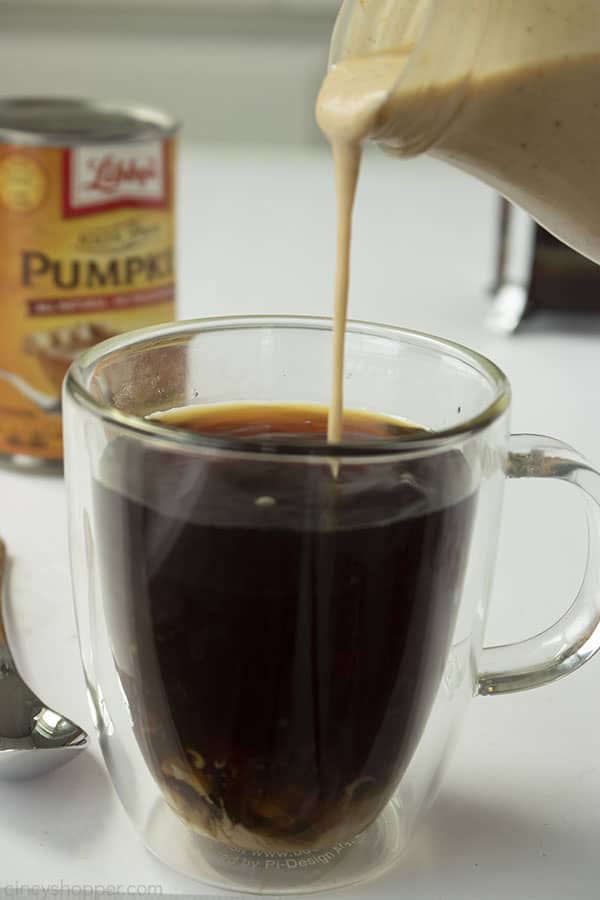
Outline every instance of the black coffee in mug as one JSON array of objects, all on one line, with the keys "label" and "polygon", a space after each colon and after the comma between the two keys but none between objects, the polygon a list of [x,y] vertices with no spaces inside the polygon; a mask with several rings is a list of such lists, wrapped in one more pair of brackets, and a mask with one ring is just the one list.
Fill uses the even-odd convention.
[{"label": "black coffee in mug", "polygon": [[206,435],[206,455],[187,456],[175,449],[149,450],[134,439],[117,438],[106,451],[96,483],[104,604],[113,653],[139,747],[168,804],[195,830],[235,847],[279,851],[327,847],[360,834],[386,805],[411,761],[439,689],[451,641],[465,568],[475,505],[468,464],[456,449],[416,458],[398,446],[401,439],[419,437],[421,428],[365,413],[346,413],[344,439],[368,455],[388,439],[393,453],[346,457],[338,464],[322,452],[309,455],[326,441],[326,411],[323,407],[232,404],[159,414],[160,422]]}]

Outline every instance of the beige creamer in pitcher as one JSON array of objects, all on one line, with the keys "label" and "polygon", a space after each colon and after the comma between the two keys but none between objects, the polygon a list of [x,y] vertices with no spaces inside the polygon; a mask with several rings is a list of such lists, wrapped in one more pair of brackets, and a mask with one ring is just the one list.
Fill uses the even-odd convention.
[{"label": "beige creamer in pitcher", "polygon": [[356,123],[356,108],[367,109],[360,137],[373,139],[389,152],[409,156],[423,151],[451,163],[480,178],[529,211],[544,226],[583,254],[600,262],[600,4],[593,0],[358,0],[344,0],[332,42],[331,61],[346,94],[353,91],[356,104],[346,106]]}]

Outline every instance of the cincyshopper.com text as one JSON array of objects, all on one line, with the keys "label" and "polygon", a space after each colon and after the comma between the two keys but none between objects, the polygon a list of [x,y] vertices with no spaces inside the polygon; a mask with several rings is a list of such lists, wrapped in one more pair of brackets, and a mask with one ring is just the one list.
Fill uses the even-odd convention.
[{"label": "cincyshopper.com text", "polygon": [[51,898],[86,898],[86,900],[98,900],[111,897],[160,897],[163,893],[162,885],[155,884],[133,884],[111,883],[101,884],[79,883],[70,883],[62,881],[44,884],[17,882],[0,886],[0,898],[8,900],[47,900]]}]

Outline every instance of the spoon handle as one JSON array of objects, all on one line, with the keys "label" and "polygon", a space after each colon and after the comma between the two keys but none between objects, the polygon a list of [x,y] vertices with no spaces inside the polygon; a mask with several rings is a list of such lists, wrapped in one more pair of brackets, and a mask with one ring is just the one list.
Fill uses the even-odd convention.
[{"label": "spoon handle", "polygon": [[14,670],[15,666],[14,661],[9,646],[4,624],[3,611],[3,604],[5,593],[5,585],[8,569],[8,560],[5,542],[0,537],[0,675],[4,675],[10,670]]},{"label": "spoon handle", "polygon": [[7,592],[7,579],[10,563],[5,544],[0,537],[0,750],[7,749],[7,739],[11,747],[13,740],[25,739],[30,735],[35,714],[43,707],[42,701],[37,697],[23,680],[19,673],[9,646],[3,616],[3,605]]},{"label": "spoon handle", "polygon": [[3,617],[3,601],[7,592],[7,578],[10,562],[4,542],[0,537],[0,780],[22,778],[40,774],[68,762],[79,751],[88,745],[87,733],[66,717],[47,706],[29,687],[20,676],[9,647]]}]

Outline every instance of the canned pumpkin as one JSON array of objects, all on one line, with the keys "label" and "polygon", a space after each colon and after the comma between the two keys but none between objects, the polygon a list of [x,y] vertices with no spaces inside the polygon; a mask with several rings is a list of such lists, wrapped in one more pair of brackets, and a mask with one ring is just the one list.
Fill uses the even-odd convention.
[{"label": "canned pumpkin", "polygon": [[62,381],[72,359],[81,351],[111,335],[173,319],[175,295],[174,214],[177,125],[169,117],[152,109],[74,100],[0,100],[0,456],[19,464],[59,467],[62,456],[60,394]]}]

